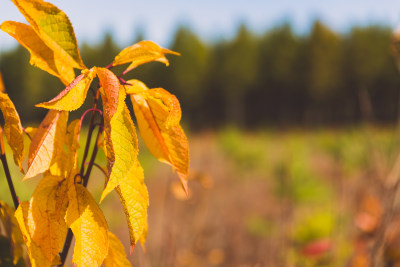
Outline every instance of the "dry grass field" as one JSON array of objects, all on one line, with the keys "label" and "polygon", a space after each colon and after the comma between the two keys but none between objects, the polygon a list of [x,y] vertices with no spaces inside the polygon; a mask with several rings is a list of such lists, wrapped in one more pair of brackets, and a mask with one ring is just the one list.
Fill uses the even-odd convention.
[{"label": "dry grass field", "polygon": [[[190,135],[191,173],[189,182],[191,193],[187,200],[180,187],[177,177],[170,168],[158,162],[142,147],[140,153],[150,196],[149,218],[149,232],[145,248],[138,244],[129,259],[137,266],[243,266],[366,266],[369,262],[368,255],[382,251],[386,262],[396,261],[400,251],[394,245],[399,237],[391,223],[396,220],[396,209],[386,213],[389,192],[382,187],[396,160],[397,154],[400,150],[399,136],[394,129],[359,129],[267,131],[245,133],[232,129],[216,132],[207,132]],[[125,219],[117,195],[112,193],[101,205],[111,228],[123,241],[128,252],[129,239]],[[16,187],[21,199],[28,199],[38,178],[22,183],[17,181],[21,175],[15,175]],[[88,187],[98,198],[105,182],[101,171],[94,171]],[[0,195],[10,202],[5,181],[1,176]],[[382,226],[391,230],[388,237],[382,238]],[[104,162],[104,155],[99,155],[99,163]],[[384,250],[380,250],[380,244],[384,244]]]}]

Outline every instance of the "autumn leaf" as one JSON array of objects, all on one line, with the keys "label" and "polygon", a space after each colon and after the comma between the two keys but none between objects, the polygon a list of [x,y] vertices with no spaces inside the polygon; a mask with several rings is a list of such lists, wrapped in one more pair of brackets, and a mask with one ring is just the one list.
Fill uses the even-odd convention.
[{"label": "autumn leaf", "polygon": [[22,23],[11,21],[7,21],[0,24],[0,29],[12,36],[14,38],[24,47],[29,51],[31,55],[30,62],[33,65],[57,77],[66,85],[70,83],[74,80],[75,76],[74,70],[72,66],[65,64],[64,60],[55,54],[53,50],[46,45],[31,26]]},{"label": "autumn leaf", "polygon": [[125,251],[124,247],[118,237],[111,232],[108,232],[109,240],[109,248],[107,256],[104,261],[104,263],[103,263],[105,267],[130,267],[132,266],[128,260]]},{"label": "autumn leaf", "polygon": [[131,249],[132,251],[137,241],[139,241],[144,244],[147,234],[148,229],[147,214],[147,210],[149,203],[148,191],[144,182],[144,176],[142,167],[140,165],[139,161],[135,161],[137,162],[130,168],[129,172],[116,188],[118,194],[122,203],[127,220],[130,237]]},{"label": "autumn leaf", "polygon": [[66,213],[68,202],[68,198],[67,191],[68,187],[66,179],[62,177],[50,176],[45,176],[37,186],[31,198],[27,221],[28,221],[28,230],[34,243],[41,249],[43,254],[51,263],[61,250],[62,249],[68,228],[64,219]]},{"label": "autumn leaf", "polygon": [[0,93],[0,108],[2,112],[4,119],[4,133],[9,144],[13,152],[14,162],[18,165],[21,172],[24,173],[24,171],[22,167],[22,163],[24,158],[24,146],[23,131],[20,119],[18,114],[13,103],[9,97],[6,93]]},{"label": "autumn leaf", "polygon": [[62,111],[72,111],[77,109],[83,104],[85,99],[91,83],[94,78],[96,73],[93,68],[89,70],[86,69],[63,90],[56,97],[51,100],[47,102],[35,105],[36,107],[40,107]]},{"label": "autumn leaf", "polygon": [[[179,123],[181,118],[181,111],[179,103],[176,97],[165,90],[161,88],[157,88],[144,91],[144,92],[130,95],[133,105],[135,114],[141,135],[150,152],[159,160],[170,165],[175,168],[182,184],[186,192],[188,192],[187,185],[187,181],[189,162],[189,151],[187,139]],[[129,92],[129,86],[126,86]]]},{"label": "autumn leaf", "polygon": [[0,91],[1,93],[5,93],[5,88],[2,76],[1,72],[0,75]]},{"label": "autumn leaf", "polygon": [[[105,145],[104,149],[106,152],[108,172],[112,178],[109,179],[108,184],[102,195],[102,199],[117,185],[119,180],[123,174],[115,176],[114,173],[121,168],[120,164],[121,160],[116,160],[116,148],[114,148],[114,142],[113,138],[119,139],[119,135],[123,136],[122,142],[132,134],[135,132],[126,133],[126,127],[130,127],[130,129],[134,129],[133,122],[131,127],[131,125],[126,126],[122,120],[122,126],[119,120],[124,119],[120,115],[124,109],[125,103],[125,93],[119,82],[117,77],[112,72],[107,69],[101,68],[97,68],[97,72],[101,86],[100,90],[103,102],[103,106]],[[117,162],[116,170],[112,171],[116,162]],[[125,152],[126,148],[121,147]],[[129,164],[129,157],[126,164]],[[137,149],[134,150],[137,155]],[[113,117],[119,118],[117,120]]]},{"label": "autumn leaf", "polygon": [[51,267],[51,262],[47,260],[42,251],[35,243],[32,239],[29,230],[29,224],[28,220],[30,203],[28,202],[21,202],[16,211],[15,216],[18,222],[20,229],[22,233],[25,244],[27,248],[28,256],[29,254],[30,262],[32,267]]},{"label": "autumn leaf", "polygon": [[62,149],[55,157],[49,171],[53,175],[57,175],[62,177],[69,178],[73,174],[78,172],[77,167],[78,169],[78,159],[79,139],[81,127],[81,121],[78,119],[71,122],[68,127],[65,138],[65,143],[64,145],[65,149]]},{"label": "autumn leaf", "polygon": [[126,87],[125,85],[126,94],[130,95],[135,94],[143,93],[145,91],[150,89],[142,82],[138,80],[133,79],[126,82],[129,84]]},{"label": "autumn leaf", "polygon": [[120,96],[120,102],[118,110],[110,120],[105,118],[105,128],[106,154],[109,160],[113,160],[112,164],[109,164],[109,179],[106,187],[103,191],[100,201],[125,179],[130,171],[130,169],[135,167],[135,162],[137,161],[138,149],[138,142],[135,128],[128,109],[124,101],[125,97],[121,89]]},{"label": "autumn leaf", "polygon": [[118,79],[113,72],[107,69],[103,68],[96,68],[97,75],[98,75],[103,94],[102,94],[104,109],[105,117],[110,120],[113,116],[117,110],[119,102],[119,93],[123,91],[120,88],[120,84]]},{"label": "autumn leaf", "polygon": [[12,0],[22,14],[42,41],[54,52],[54,56],[64,63],[67,66],[80,69],[84,69],[86,68],[83,63],[78,50],[77,42],[71,22],[65,13],[52,4],[41,0]]},{"label": "autumn leaf", "polygon": [[65,219],[67,224],[71,229],[76,239],[74,248],[73,261],[78,267],[85,266],[92,267],[101,265],[107,255],[109,246],[108,233],[108,227],[103,214],[96,202],[86,188],[79,184],[72,184],[68,191],[69,205]]},{"label": "autumn leaf", "polygon": [[158,61],[163,63],[168,66],[169,62],[165,56],[165,54],[169,54],[180,55],[180,54],[171,50],[163,48],[151,41],[141,41],[137,43],[122,50],[115,58],[111,66],[123,65],[121,64],[132,63],[128,67],[124,72],[125,73],[135,68],[140,65],[150,62],[154,61]]},{"label": "autumn leaf", "polygon": [[24,178],[24,180],[35,176],[48,170],[57,154],[62,150],[68,116],[68,112],[62,111],[50,110],[38,128],[32,140],[29,151],[28,160],[28,170]]},{"label": "autumn leaf", "polygon": [[23,256],[23,248],[22,246],[24,243],[23,237],[17,221],[14,215],[14,209],[12,208],[3,201],[0,201],[0,220],[3,226],[4,232],[10,241],[11,248],[11,252],[13,256],[13,263],[16,264]]}]

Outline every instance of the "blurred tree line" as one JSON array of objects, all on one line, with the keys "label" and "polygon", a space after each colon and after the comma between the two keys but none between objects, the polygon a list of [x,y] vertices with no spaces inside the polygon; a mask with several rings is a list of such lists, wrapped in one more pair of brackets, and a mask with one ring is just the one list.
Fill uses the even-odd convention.
[{"label": "blurred tree line", "polygon": [[[181,102],[184,123],[192,129],[216,128],[230,124],[249,128],[277,126],[332,125],[344,125],[362,122],[368,115],[377,123],[394,123],[398,120],[400,93],[400,77],[390,50],[392,29],[382,26],[354,27],[347,33],[338,34],[317,20],[308,34],[299,35],[287,24],[276,27],[262,34],[255,35],[245,24],[239,27],[235,36],[229,40],[223,39],[212,42],[206,42],[198,37],[192,30],[186,27],[179,27],[169,48],[182,54],[182,57],[170,57],[171,64],[168,69],[156,62],[139,67],[127,75],[126,79],[135,78],[142,80],[150,87],[163,87],[176,95]],[[0,67],[7,90],[20,112],[23,121],[39,121],[46,112],[39,108],[32,108],[32,105],[52,99],[64,87],[57,79],[40,70],[29,65],[29,55],[21,46],[0,54]],[[111,34],[106,34],[102,42],[96,45],[81,44],[80,49],[86,66],[107,66],[122,47],[115,43]],[[134,43],[144,38],[143,33],[135,37]],[[88,102],[83,108],[92,105]]]}]

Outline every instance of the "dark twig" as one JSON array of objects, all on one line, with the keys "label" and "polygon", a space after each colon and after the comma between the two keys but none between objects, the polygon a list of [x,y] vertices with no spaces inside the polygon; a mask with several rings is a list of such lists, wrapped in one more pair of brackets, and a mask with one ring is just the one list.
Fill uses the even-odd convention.
[{"label": "dark twig", "polygon": [[98,147],[97,144],[101,137],[103,127],[99,127],[97,136],[95,145],[94,146],[90,161],[89,162],[85,175],[83,178],[83,186],[87,186],[90,174],[92,170],[96,156],[98,151]]},{"label": "dark twig", "polygon": [[15,209],[17,209],[19,205],[18,197],[17,196],[14,187],[9,169],[7,162],[4,145],[3,136],[3,130],[0,126],[0,145],[1,153],[0,157],[4,170],[7,181],[14,205]]}]

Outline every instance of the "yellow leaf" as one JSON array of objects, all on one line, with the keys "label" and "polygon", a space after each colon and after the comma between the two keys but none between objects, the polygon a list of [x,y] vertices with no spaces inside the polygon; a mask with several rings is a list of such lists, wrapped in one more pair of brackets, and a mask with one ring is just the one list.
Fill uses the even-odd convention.
[{"label": "yellow leaf", "polygon": [[43,254],[49,262],[52,262],[57,255],[62,249],[68,228],[64,219],[66,213],[68,202],[68,198],[67,191],[68,187],[66,179],[62,177],[50,176],[46,176],[40,181],[35,190],[30,201],[30,206],[28,214],[28,230],[34,243],[41,249]]},{"label": "yellow leaf", "polygon": [[130,235],[131,252],[137,241],[139,241],[144,244],[147,234],[148,229],[147,214],[147,210],[149,203],[148,191],[144,182],[144,176],[142,167],[140,165],[139,161],[137,161],[130,169],[124,180],[122,180],[116,188],[116,190],[119,195],[126,216]]},{"label": "yellow leaf", "polygon": [[43,108],[66,111],[72,111],[77,109],[83,104],[87,94],[89,88],[92,81],[95,76],[94,67],[93,69],[82,71],[84,72],[80,75],[53,99],[47,102],[35,105],[38,107],[43,107]]},{"label": "yellow leaf", "polygon": [[25,244],[26,245],[30,261],[32,267],[50,267],[51,264],[44,255],[42,251],[35,243],[32,239],[29,230],[29,224],[28,220],[30,203],[28,202],[21,202],[18,208],[15,213],[15,216],[18,222],[20,229],[22,233]]},{"label": "yellow leaf", "polygon": [[65,139],[65,143],[64,145],[65,149],[61,150],[61,153],[58,153],[54,159],[52,164],[50,168],[50,174],[68,178],[72,175],[78,172],[77,167],[78,169],[78,156],[79,142],[79,138],[81,127],[79,118],[70,123],[67,129]]},{"label": "yellow leaf", "polygon": [[68,192],[69,204],[65,218],[68,226],[70,227],[76,239],[74,248],[73,261],[78,267],[85,266],[92,267],[101,265],[107,254],[109,245],[108,234],[108,227],[102,211],[86,188],[79,184],[75,184],[70,187]]},{"label": "yellow leaf", "polygon": [[[5,89],[3,80],[2,75],[0,72],[0,92],[5,93]],[[0,27],[1,29],[1,24]]]},{"label": "yellow leaf", "polygon": [[180,125],[181,111],[179,103],[176,97],[165,90],[161,88],[147,90],[138,94],[131,95],[131,99],[133,104],[135,114],[141,135],[150,152],[159,160],[168,164],[175,168],[182,184],[186,192],[188,192],[187,185],[187,181],[189,162],[189,149],[187,139]]},{"label": "yellow leaf", "polygon": [[104,266],[107,267],[131,267],[131,265],[127,258],[124,247],[118,237],[111,232],[108,232],[109,236],[109,247],[108,254],[104,261]]},{"label": "yellow leaf", "polygon": [[23,255],[23,248],[22,246],[24,243],[23,237],[17,221],[14,215],[14,209],[8,205],[4,201],[0,201],[0,220],[2,223],[5,234],[10,239],[11,243],[11,252],[13,255],[13,263],[16,264]]},{"label": "yellow leaf", "polygon": [[133,122],[130,116],[129,111],[124,101],[125,96],[121,87],[119,108],[118,110],[110,120],[105,117],[105,132],[106,148],[108,159],[113,164],[108,164],[110,176],[106,187],[103,191],[100,202],[105,198],[105,196],[108,194],[126,178],[130,171],[130,169],[135,167],[135,162],[137,161],[138,149],[138,144],[136,132]]},{"label": "yellow leaf", "polygon": [[32,140],[29,151],[28,160],[28,170],[24,178],[24,180],[35,176],[48,170],[57,154],[62,150],[68,117],[68,112],[62,111],[50,110],[38,128]]},{"label": "yellow leaf", "polygon": [[8,95],[4,93],[0,93],[0,108],[3,114],[4,120],[5,121],[4,128],[4,133],[9,144],[13,152],[14,162],[18,165],[21,172],[24,172],[22,167],[22,163],[24,156],[24,145],[23,132],[21,122],[18,114],[13,103],[10,99]]},{"label": "yellow leaf", "polygon": [[179,53],[161,47],[153,42],[149,41],[141,41],[137,43],[122,50],[115,58],[111,66],[115,66],[127,63],[131,63],[125,72],[125,73],[135,68],[140,65],[150,62],[154,61],[158,61],[163,63],[168,66],[169,62],[165,56],[165,54],[169,54],[180,55]]},{"label": "yellow leaf", "polygon": [[78,50],[77,42],[72,25],[66,14],[62,11],[52,4],[39,0],[12,0],[22,14],[43,42],[53,51],[55,56],[64,62],[65,65],[80,69],[84,69],[86,68],[83,63]]},{"label": "yellow leaf", "polygon": [[148,88],[143,82],[142,82],[138,80],[132,79],[133,80],[128,80],[127,83],[128,85],[125,86],[126,92],[126,94],[136,94],[141,93],[149,89]]},{"label": "yellow leaf", "polygon": [[107,69],[103,68],[96,68],[96,71],[99,78],[100,84],[102,88],[103,107],[104,111],[104,116],[111,119],[117,110],[119,101],[120,85],[118,78],[114,74],[114,73]]},{"label": "yellow leaf", "polygon": [[14,38],[23,46],[30,52],[31,56],[30,63],[47,72],[57,77],[66,85],[72,82],[75,78],[75,74],[72,66],[68,65],[51,49],[43,42],[31,26],[22,23],[11,21],[6,21],[1,24],[0,28]]}]

